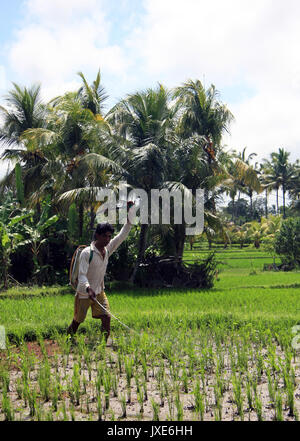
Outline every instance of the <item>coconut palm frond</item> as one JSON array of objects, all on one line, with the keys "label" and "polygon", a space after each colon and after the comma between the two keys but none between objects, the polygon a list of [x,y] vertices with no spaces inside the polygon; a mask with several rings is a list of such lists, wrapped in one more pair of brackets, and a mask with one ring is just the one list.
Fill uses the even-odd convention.
[{"label": "coconut palm frond", "polygon": [[107,169],[115,173],[123,174],[126,171],[118,164],[114,161],[106,157],[96,153],[89,153],[85,155],[79,160],[79,163],[83,163],[88,165],[90,167],[101,170]]},{"label": "coconut palm frond", "polygon": [[23,141],[28,141],[32,143],[41,147],[41,146],[45,146],[57,143],[59,136],[57,132],[44,128],[36,128],[32,129],[28,129],[21,134],[20,139]]}]

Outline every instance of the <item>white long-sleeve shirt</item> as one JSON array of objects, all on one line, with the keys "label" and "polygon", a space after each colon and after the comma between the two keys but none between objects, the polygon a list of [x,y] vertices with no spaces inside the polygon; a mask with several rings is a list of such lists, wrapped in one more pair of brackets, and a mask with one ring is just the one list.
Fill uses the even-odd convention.
[{"label": "white long-sleeve shirt", "polygon": [[[104,259],[99,251],[93,242],[81,252],[79,260],[79,267],[77,291],[79,294],[79,298],[90,298],[86,290],[89,286],[97,294],[104,290],[104,277],[105,275],[109,257],[127,237],[132,226],[129,222],[124,225],[118,235],[113,238],[105,248],[105,255]],[[91,249],[93,252],[93,257],[91,263],[89,263],[90,253]]]}]

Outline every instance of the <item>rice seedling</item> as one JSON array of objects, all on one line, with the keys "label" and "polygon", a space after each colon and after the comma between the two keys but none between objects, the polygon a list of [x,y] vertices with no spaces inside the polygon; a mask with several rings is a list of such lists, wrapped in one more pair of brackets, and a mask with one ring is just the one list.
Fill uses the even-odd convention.
[{"label": "rice seedling", "polygon": [[252,378],[248,372],[246,379],[246,393],[248,405],[249,410],[251,411],[253,408],[253,392],[252,394],[253,386],[253,382]]},{"label": "rice seedling", "polygon": [[244,420],[243,401],[242,389],[241,380],[234,375],[233,377],[232,375],[232,381],[233,391],[234,401],[237,407],[237,411],[242,421]]},{"label": "rice seedling", "polygon": [[120,399],[122,411],[122,416],[120,417],[125,418],[126,418],[127,414],[126,405],[126,396],[123,394],[121,394]]},{"label": "rice seedling", "polygon": [[46,421],[53,421],[53,415],[52,411],[49,410],[46,414]]},{"label": "rice seedling", "polygon": [[111,384],[112,383],[111,378],[110,370],[108,369],[106,369],[104,374],[103,381],[104,392],[105,400],[105,408],[106,410],[109,409],[110,402],[110,398]]},{"label": "rice seedling", "polygon": [[261,354],[262,353],[258,353],[256,361],[256,364],[257,380],[259,384],[261,381],[262,376],[265,368],[263,357]]},{"label": "rice seedling", "polygon": [[1,366],[0,373],[0,383],[3,390],[3,391],[8,392],[9,392],[10,388],[9,389],[10,381],[10,375],[8,370],[3,366]]},{"label": "rice seedling", "polygon": [[133,376],[133,372],[134,360],[126,356],[125,357],[124,361],[125,365],[125,367],[127,386],[127,391],[128,397],[127,402],[130,403],[131,401],[131,380]]},{"label": "rice seedling", "polygon": [[182,379],[183,391],[186,393],[188,393],[189,390],[188,387],[189,384],[188,377],[186,369],[183,369]]},{"label": "rice seedling", "polygon": [[[89,399],[88,395],[87,397],[86,395],[86,410],[87,414],[90,414]],[[109,407],[109,404],[108,405]]]},{"label": "rice seedling", "polygon": [[5,421],[14,421],[14,412],[12,404],[10,399],[7,393],[7,389],[3,389],[2,396],[2,411],[4,415]]},{"label": "rice seedling", "polygon": [[118,397],[118,375],[117,371],[113,371],[113,373],[111,375],[111,386],[113,394],[113,397]]},{"label": "rice seedling", "polygon": [[67,415],[65,402],[63,402],[62,407],[63,421],[68,421],[68,415]]},{"label": "rice seedling", "polygon": [[80,381],[79,366],[76,362],[73,367],[72,384],[72,388],[74,392],[73,397],[73,401],[75,398],[75,400],[77,407],[80,403],[80,386],[81,384]]},{"label": "rice seedling", "polygon": [[110,421],[115,421],[116,419],[116,417],[114,412],[111,408],[110,415]]},{"label": "rice seedling", "polygon": [[263,421],[262,405],[262,401],[258,394],[255,397],[255,410],[257,414],[258,421]]},{"label": "rice seedling", "polygon": [[215,384],[214,387],[215,406],[215,418],[217,421],[221,421],[222,419],[222,395],[220,390],[220,386],[217,384]]},{"label": "rice seedling", "polygon": [[76,420],[75,413],[75,409],[73,403],[70,408],[70,411],[71,421],[75,421]]},{"label": "rice seedling", "polygon": [[28,388],[28,402],[30,410],[30,415],[31,417],[35,416],[36,410],[36,399],[37,397],[36,392],[34,389],[30,390]]},{"label": "rice seedling", "polygon": [[148,396],[147,381],[146,383],[145,379],[143,379],[142,384],[143,391],[144,395],[144,401],[148,401]]},{"label": "rice seedling", "polygon": [[205,406],[203,396],[200,390],[200,386],[199,381],[197,381],[193,392],[195,405],[194,404],[195,411],[198,417],[201,421],[203,421],[205,410]]},{"label": "rice seedling", "polygon": [[23,383],[21,379],[19,378],[17,378],[16,383],[16,390],[18,399],[20,399],[21,400],[23,396]]},{"label": "rice seedling", "polygon": [[35,417],[37,421],[43,421],[44,417],[42,408],[40,403],[38,402],[36,402],[35,405]]},{"label": "rice seedling", "polygon": [[290,377],[286,376],[285,378],[286,386],[286,402],[289,409],[289,414],[290,416],[294,416],[295,414],[295,403],[294,388],[294,384]]},{"label": "rice seedling", "polygon": [[164,385],[164,381],[162,378],[159,383],[158,390],[159,390],[160,402],[160,406],[163,407],[164,407],[165,389]]},{"label": "rice seedling", "polygon": [[50,400],[51,394],[50,395],[51,381],[51,373],[50,366],[47,358],[42,365],[40,367],[38,375],[38,382],[41,396],[46,402]]},{"label": "rice seedling", "polygon": [[103,420],[102,416],[104,411],[103,409],[102,398],[101,392],[99,389],[97,392],[97,407],[98,421],[102,421]]},{"label": "rice seedling", "polygon": [[151,397],[151,404],[153,415],[152,420],[155,421],[159,421],[160,407],[158,403],[153,399]]},{"label": "rice seedling", "polygon": [[145,380],[146,381],[148,381],[148,376],[147,359],[146,353],[144,350],[141,357],[141,362],[143,373]]},{"label": "rice seedling", "polygon": [[57,411],[58,409],[58,402],[59,392],[58,388],[57,383],[55,383],[53,388],[52,401],[52,406],[54,411]]},{"label": "rice seedling", "polygon": [[123,353],[119,350],[118,349],[117,358],[117,362],[120,376],[122,374],[123,370],[123,366],[124,358]]},{"label": "rice seedling", "polygon": [[84,352],[84,358],[85,362],[88,372],[89,377],[89,381],[91,381],[92,371],[92,367],[91,352],[89,350],[85,349]]},{"label": "rice seedling", "polygon": [[144,392],[142,388],[141,387],[137,393],[137,396],[140,407],[140,412],[141,416],[143,415],[144,411]]},{"label": "rice seedling", "polygon": [[284,420],[283,415],[282,402],[282,398],[281,393],[277,391],[275,398],[275,413],[274,420],[277,421],[282,421]]}]

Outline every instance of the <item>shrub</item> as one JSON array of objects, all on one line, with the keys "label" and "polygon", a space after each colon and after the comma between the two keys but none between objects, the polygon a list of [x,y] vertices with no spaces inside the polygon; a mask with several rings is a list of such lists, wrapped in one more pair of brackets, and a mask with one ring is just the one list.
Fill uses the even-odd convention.
[{"label": "shrub", "polygon": [[294,267],[300,264],[300,219],[295,219],[291,218],[284,221],[279,232],[276,236],[275,241],[275,250],[277,254],[281,257],[283,264],[290,267]]},{"label": "shrub", "polygon": [[214,280],[216,273],[217,264],[214,253],[211,253],[206,259],[201,262],[199,261],[193,264],[184,263],[176,258],[172,257],[153,257],[145,260],[143,264],[141,264],[137,272],[135,282],[141,287],[153,287],[160,288],[165,287],[188,288],[209,288],[213,287]]}]

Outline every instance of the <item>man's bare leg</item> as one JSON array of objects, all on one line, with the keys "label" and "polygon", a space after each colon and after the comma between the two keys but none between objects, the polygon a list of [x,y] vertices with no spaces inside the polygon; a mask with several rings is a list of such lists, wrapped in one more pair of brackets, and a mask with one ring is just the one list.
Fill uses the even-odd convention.
[{"label": "man's bare leg", "polygon": [[110,335],[110,324],[111,318],[107,316],[103,315],[105,316],[101,316],[102,324],[101,331],[105,336],[106,342],[107,342]]},{"label": "man's bare leg", "polygon": [[67,334],[72,335],[74,335],[76,332],[78,328],[80,323],[77,322],[73,319],[72,323],[70,325],[67,329]]}]

